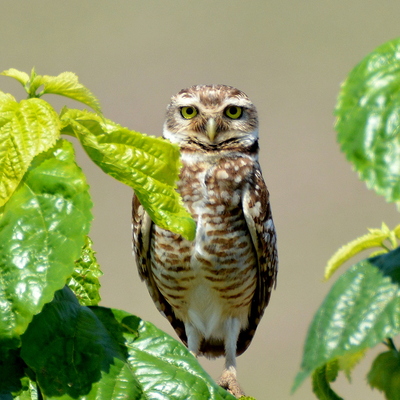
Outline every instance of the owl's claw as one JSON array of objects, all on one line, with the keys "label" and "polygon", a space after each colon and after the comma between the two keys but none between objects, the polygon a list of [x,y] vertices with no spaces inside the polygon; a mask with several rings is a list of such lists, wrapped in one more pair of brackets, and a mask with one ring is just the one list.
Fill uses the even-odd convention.
[{"label": "owl's claw", "polygon": [[217,382],[217,384],[226,390],[237,398],[239,398],[243,396],[245,396],[245,394],[239,385],[239,384],[236,377],[236,371],[234,370],[229,369],[225,369]]}]

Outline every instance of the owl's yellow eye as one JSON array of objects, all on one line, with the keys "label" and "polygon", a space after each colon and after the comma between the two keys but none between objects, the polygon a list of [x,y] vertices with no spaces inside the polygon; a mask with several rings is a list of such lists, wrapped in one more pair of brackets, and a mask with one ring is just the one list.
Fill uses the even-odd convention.
[{"label": "owl's yellow eye", "polygon": [[242,115],[243,110],[242,107],[236,106],[228,106],[224,111],[224,113],[228,118],[233,119],[239,119]]},{"label": "owl's yellow eye", "polygon": [[183,118],[187,119],[191,119],[195,117],[196,116],[198,112],[196,108],[192,106],[184,106],[186,107],[182,107],[180,111]]}]

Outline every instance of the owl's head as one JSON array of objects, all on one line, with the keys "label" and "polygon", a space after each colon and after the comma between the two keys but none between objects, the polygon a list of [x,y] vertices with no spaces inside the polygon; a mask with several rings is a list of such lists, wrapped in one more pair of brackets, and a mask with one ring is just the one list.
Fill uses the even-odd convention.
[{"label": "owl's head", "polygon": [[163,133],[164,137],[181,146],[201,150],[219,150],[239,147],[250,147],[258,141],[258,120],[256,108],[245,93],[233,87],[222,85],[198,85],[182,90],[172,98],[167,110]]}]

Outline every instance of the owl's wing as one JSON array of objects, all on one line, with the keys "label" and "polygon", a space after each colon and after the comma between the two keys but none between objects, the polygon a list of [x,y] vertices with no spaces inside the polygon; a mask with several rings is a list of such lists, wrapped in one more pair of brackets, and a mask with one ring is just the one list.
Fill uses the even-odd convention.
[{"label": "owl's wing", "polygon": [[151,269],[151,247],[152,229],[153,223],[151,219],[140,203],[135,193],[132,200],[132,220],[133,242],[133,249],[140,278],[146,283],[149,293],[157,308],[170,322],[180,338],[186,344],[187,340],[183,322],[176,317],[170,305],[159,290],[153,276]]},{"label": "owl's wing", "polygon": [[150,275],[150,268],[149,264],[150,258],[150,235],[152,222],[149,216],[145,211],[143,207],[140,203],[136,195],[134,193],[132,201],[132,221],[133,243],[133,249],[140,278],[147,282]]},{"label": "owl's wing", "polygon": [[247,188],[243,191],[242,205],[245,218],[252,240],[256,253],[258,262],[257,269],[257,284],[250,311],[248,328],[240,334],[236,353],[241,354],[249,345],[270,298],[272,289],[276,284],[277,273],[278,269],[278,261],[275,226],[273,222],[267,187],[263,179],[259,165],[257,165],[253,177],[253,181],[248,183]]}]

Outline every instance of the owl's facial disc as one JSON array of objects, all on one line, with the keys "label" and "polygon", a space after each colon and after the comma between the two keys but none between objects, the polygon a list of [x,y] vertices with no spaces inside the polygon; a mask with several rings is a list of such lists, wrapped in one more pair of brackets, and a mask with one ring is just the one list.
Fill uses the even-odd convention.
[{"label": "owl's facial disc", "polygon": [[163,136],[173,142],[183,146],[197,146],[198,148],[215,150],[222,146],[226,148],[240,144],[244,146],[251,146],[258,138],[258,123],[257,112],[253,104],[244,93],[232,87],[221,85],[198,85],[180,91],[177,95],[173,96],[167,110]]}]

